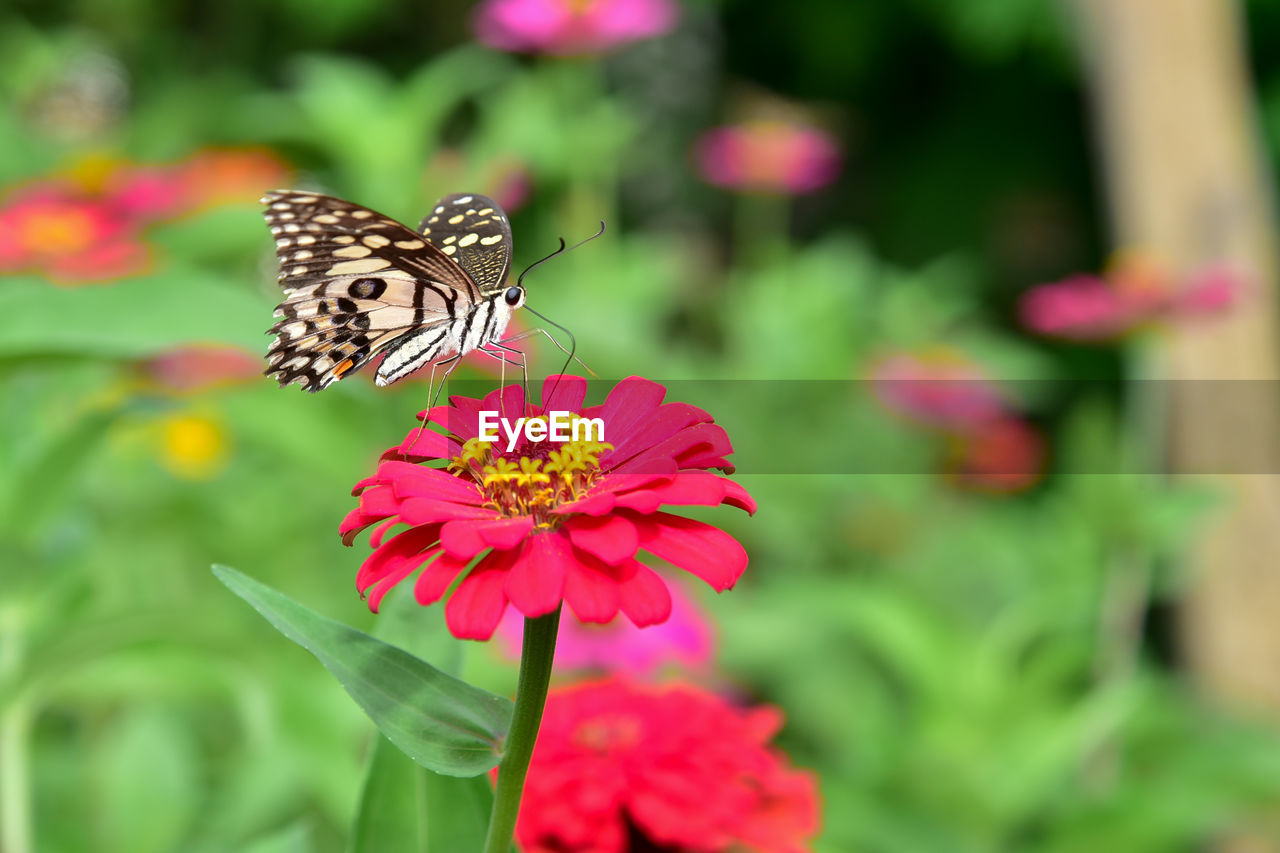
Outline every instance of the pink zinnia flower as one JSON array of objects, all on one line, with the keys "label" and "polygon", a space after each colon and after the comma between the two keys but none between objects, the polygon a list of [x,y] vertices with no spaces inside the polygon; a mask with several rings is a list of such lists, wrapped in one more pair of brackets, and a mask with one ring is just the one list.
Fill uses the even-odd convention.
[{"label": "pink zinnia flower", "polygon": [[[714,657],[714,632],[708,616],[694,598],[682,589],[683,584],[668,580],[667,587],[672,599],[670,616],[664,623],[640,629],[628,621],[616,620],[606,625],[591,625],[568,619],[561,624],[553,661],[558,672],[579,671],[614,672],[648,678],[668,664],[694,671],[704,669]],[[517,611],[509,610],[499,624],[498,635],[503,653],[517,661],[521,656],[523,623]]]},{"label": "pink zinnia flower", "polygon": [[525,788],[515,836],[526,853],[627,853],[635,841],[653,849],[721,853],[753,851],[764,853],[805,853],[819,828],[819,805],[816,780],[812,773],[795,769],[770,742],[782,725],[782,714],[773,707],[739,708],[713,693],[691,685],[643,686],[616,677],[550,692]]},{"label": "pink zinnia flower", "polygon": [[44,182],[21,189],[0,204],[0,274],[27,271],[43,273],[59,283],[78,283],[108,280],[140,272],[147,268],[150,257],[146,246],[141,243],[133,222],[102,198],[85,193],[59,182]]},{"label": "pink zinnia flower", "polygon": [[[446,622],[455,637],[488,639],[510,603],[528,618],[550,613],[566,601],[581,621],[607,624],[621,610],[637,626],[661,623],[670,616],[671,598],[663,579],[635,558],[640,549],[685,569],[720,591],[731,587],[745,568],[748,556],[737,541],[716,527],[661,511],[662,505],[732,505],[754,513],[755,503],[741,486],[706,469],[733,470],[724,457],[732,451],[727,435],[704,410],[682,403],[663,403],[664,387],[636,376],[618,382],[602,405],[583,408],[587,381],[575,376],[552,376],[545,381],[543,406],[526,405],[522,388],[513,384],[480,400],[458,397],[431,410],[426,419],[445,428],[448,434],[416,429],[385,455],[375,475],[356,485],[361,504],[340,526],[345,543],[376,523],[371,542],[375,549],[360,570],[356,583],[375,611],[385,593],[426,563],[415,585],[416,598],[425,606],[440,599],[459,575],[466,573],[446,606]],[[606,442],[585,439],[566,442],[531,441],[522,434],[508,453],[504,432],[494,444],[478,440],[481,411],[545,419],[544,412],[561,411],[602,420]],[[427,460],[449,460],[448,471],[414,463]],[[409,527],[387,540],[388,531],[401,524]]]},{"label": "pink zinnia flower", "polygon": [[599,53],[636,41],[665,34],[673,27],[678,7],[670,0],[486,0],[476,10],[474,26],[478,39],[488,46],[507,51],[564,55]]},{"label": "pink zinnia flower", "polygon": [[1138,330],[1182,317],[1204,316],[1222,312],[1236,300],[1240,286],[1239,277],[1224,266],[1216,265],[1203,268],[1180,280],[1144,256],[1131,253],[1121,256],[1104,277],[1083,274],[1032,288],[1023,297],[1019,308],[1022,322],[1029,329],[1043,335],[1078,341],[1104,341],[1116,339]]},{"label": "pink zinnia flower", "polygon": [[695,160],[700,176],[710,184],[737,191],[770,193],[787,195],[813,192],[830,184],[838,174],[841,160],[839,146],[831,135],[817,127],[780,121],[760,120],[737,125],[717,127],[705,132],[695,145]]},{"label": "pink zinnia flower", "polygon": [[898,353],[886,356],[873,363],[869,371],[873,392],[882,403],[898,414],[928,426],[944,429],[963,429],[990,420],[1003,412],[1006,405],[995,384],[980,366],[960,353],[945,349],[936,349],[917,353]]}]

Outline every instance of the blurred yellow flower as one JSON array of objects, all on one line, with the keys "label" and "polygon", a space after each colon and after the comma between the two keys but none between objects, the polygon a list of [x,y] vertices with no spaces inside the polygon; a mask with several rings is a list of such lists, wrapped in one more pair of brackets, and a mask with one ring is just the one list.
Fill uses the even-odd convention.
[{"label": "blurred yellow flower", "polygon": [[166,468],[179,477],[190,479],[205,479],[213,476],[224,467],[229,448],[229,441],[225,429],[218,423],[207,416],[189,413],[169,416],[162,423],[161,459]]}]

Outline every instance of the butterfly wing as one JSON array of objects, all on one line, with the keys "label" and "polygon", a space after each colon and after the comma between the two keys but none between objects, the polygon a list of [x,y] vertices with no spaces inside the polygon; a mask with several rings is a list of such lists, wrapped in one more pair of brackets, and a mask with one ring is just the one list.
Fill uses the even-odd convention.
[{"label": "butterfly wing", "polygon": [[483,296],[474,279],[442,250],[398,222],[362,206],[328,196],[298,191],[275,191],[264,196],[264,216],[276,241],[281,283],[287,297],[275,311],[280,320],[269,331],[277,335],[268,352],[268,375],[275,375],[282,386],[299,380],[306,390],[317,391],[368,362],[375,354],[408,340],[423,329],[447,323],[466,314]]},{"label": "butterfly wing", "polygon": [[502,208],[491,198],[476,194],[452,194],[441,198],[421,223],[419,230],[427,239],[460,265],[476,283],[482,295],[490,299],[502,292],[510,269],[513,247],[509,220]]}]

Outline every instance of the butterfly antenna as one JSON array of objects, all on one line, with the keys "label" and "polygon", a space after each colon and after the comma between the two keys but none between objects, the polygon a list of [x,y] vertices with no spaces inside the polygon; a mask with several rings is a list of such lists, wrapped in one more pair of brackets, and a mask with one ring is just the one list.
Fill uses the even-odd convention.
[{"label": "butterfly antenna", "polygon": [[519,274],[517,281],[517,286],[522,286],[523,278],[530,272],[537,267],[556,256],[566,251],[566,245],[563,238],[559,238],[560,247],[548,255],[536,261]]},{"label": "butterfly antenna", "polygon": [[[539,330],[567,355],[566,362],[559,372],[550,392],[542,395],[543,403],[553,394],[559,381],[559,377],[563,375],[571,362],[576,360],[593,378],[598,375],[587,365],[576,357],[576,339],[571,331],[536,311],[526,304],[524,308],[546,323],[565,333],[571,342],[568,350],[560,342],[544,330]],[[559,248],[526,268],[517,278],[517,286],[522,286],[523,278],[536,267],[558,255],[577,248],[603,235],[606,229],[606,222],[601,219],[599,231],[567,248],[563,237],[558,238]]]}]

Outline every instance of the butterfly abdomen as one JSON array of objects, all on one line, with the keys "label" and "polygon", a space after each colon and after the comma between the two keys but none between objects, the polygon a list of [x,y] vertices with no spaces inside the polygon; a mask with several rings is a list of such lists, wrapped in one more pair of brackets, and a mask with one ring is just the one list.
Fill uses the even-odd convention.
[{"label": "butterfly abdomen", "polygon": [[381,386],[391,384],[427,364],[438,359],[464,356],[501,336],[510,318],[510,309],[494,300],[487,300],[476,305],[466,314],[422,329],[391,346],[377,372],[376,383]]}]

